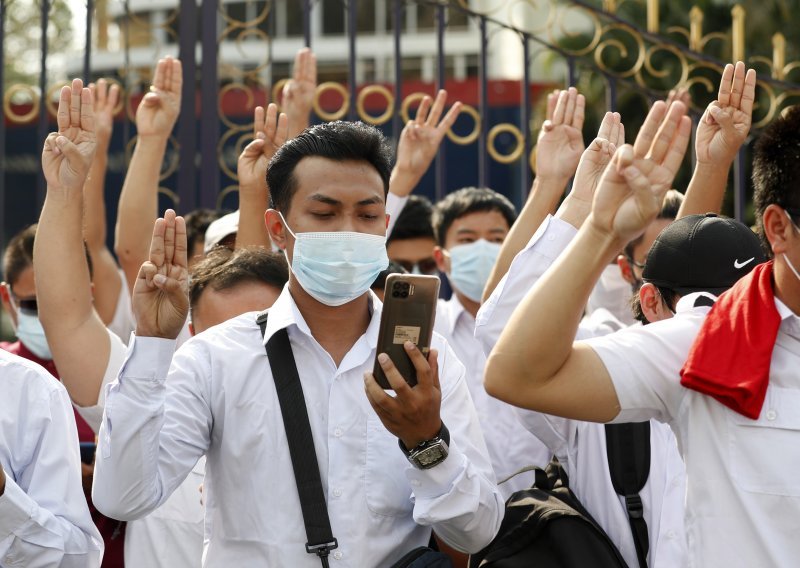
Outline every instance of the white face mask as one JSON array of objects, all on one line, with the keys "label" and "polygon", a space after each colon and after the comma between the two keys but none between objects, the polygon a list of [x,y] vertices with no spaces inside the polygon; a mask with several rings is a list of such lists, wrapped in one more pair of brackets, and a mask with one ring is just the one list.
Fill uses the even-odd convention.
[{"label": "white face mask", "polygon": [[44,331],[39,319],[36,315],[29,314],[22,310],[17,309],[17,323],[16,334],[21,343],[40,359],[47,360],[52,360],[52,355],[50,351]]},{"label": "white face mask", "polygon": [[447,252],[451,260],[451,267],[448,276],[454,287],[472,301],[477,302],[481,301],[484,288],[494,266],[501,248],[501,244],[488,242],[484,238],[471,243],[458,245],[452,248]]},{"label": "white face mask", "polygon": [[389,261],[386,250],[386,240],[385,236],[353,232],[307,232],[295,234],[289,227],[281,212],[280,214],[284,224],[295,240],[290,268],[304,290],[319,302],[332,307],[343,305],[366,293],[381,271],[388,267]]}]

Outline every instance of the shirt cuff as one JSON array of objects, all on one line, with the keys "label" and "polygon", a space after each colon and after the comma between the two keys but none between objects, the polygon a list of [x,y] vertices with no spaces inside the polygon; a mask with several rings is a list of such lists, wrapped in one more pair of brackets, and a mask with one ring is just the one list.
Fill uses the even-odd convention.
[{"label": "shirt cuff", "polygon": [[131,379],[164,380],[167,376],[176,347],[176,340],[153,337],[139,337],[132,334],[128,347],[126,359],[121,368],[119,374],[120,378]]},{"label": "shirt cuff", "polygon": [[0,498],[0,542],[16,532],[21,527],[31,519],[33,514],[33,503],[31,499],[6,473],[6,479],[4,493]]},{"label": "shirt cuff", "polygon": [[466,458],[454,444],[448,447],[448,455],[444,461],[429,469],[418,469],[410,464],[406,471],[406,476],[412,486],[412,490],[416,499],[433,499],[449,493],[456,481],[462,474],[466,466]]}]

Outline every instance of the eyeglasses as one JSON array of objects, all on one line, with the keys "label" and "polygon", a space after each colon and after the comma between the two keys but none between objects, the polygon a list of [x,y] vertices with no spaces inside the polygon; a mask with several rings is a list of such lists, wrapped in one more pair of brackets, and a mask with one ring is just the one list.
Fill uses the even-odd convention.
[{"label": "eyeglasses", "polygon": [[417,273],[428,275],[436,274],[437,270],[437,265],[435,259],[431,257],[417,261],[415,264],[409,261],[399,260],[395,260],[395,262],[403,267],[408,273],[415,273],[415,268]]},{"label": "eyeglasses", "polygon": [[640,269],[640,270],[644,270],[645,266],[644,262],[643,264],[638,262],[631,256],[626,255],[626,257],[630,264]]}]

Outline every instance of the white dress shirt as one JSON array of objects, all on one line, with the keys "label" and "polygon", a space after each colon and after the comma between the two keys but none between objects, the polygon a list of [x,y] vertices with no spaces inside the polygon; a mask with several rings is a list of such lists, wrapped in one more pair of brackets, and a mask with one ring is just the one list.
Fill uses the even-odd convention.
[{"label": "white dress shirt", "polygon": [[[552,453],[547,447],[520,424],[512,407],[488,395],[483,386],[483,377],[486,360],[481,344],[475,337],[475,318],[464,308],[454,292],[450,300],[438,300],[435,330],[444,337],[466,369],[465,379],[476,409],[497,480],[503,480],[524,468],[533,465],[544,467],[550,460]],[[534,481],[532,472],[517,475],[498,486],[504,499],[508,498],[513,492],[530,487]]]},{"label": "white dress shirt", "polygon": [[[522,423],[556,455],[568,474],[571,489],[615,544],[629,566],[637,566],[638,562],[624,499],[616,493],[610,478],[604,425],[571,420],[519,409],[517,413]],[[649,535],[648,566],[655,568],[685,567],[687,552],[684,523],[685,468],[678,451],[674,436],[667,425],[651,421],[651,466],[648,480],[640,493]],[[548,217],[525,248],[515,258],[507,274],[478,314],[476,333],[488,353],[494,346],[514,311],[529,291],[564,250],[578,231],[573,226],[554,217]],[[613,332],[617,321],[611,314],[603,318],[595,312],[594,317],[582,321],[578,331],[578,337],[592,337]]]},{"label": "white dress shirt", "polygon": [[681,386],[679,372],[710,307],[693,307],[698,294],[690,294],[678,301],[674,318],[587,342],[604,362],[613,381],[622,410],[614,421],[628,421],[652,418],[669,423],[676,434],[687,469],[687,525],[690,566],[699,568],[722,566],[757,568],[795,567],[800,557],[800,379],[800,318],[776,298],[776,305],[782,319],[771,360],[769,386],[759,420],[752,420],[729,409],[712,398]]},{"label": "white dress shirt", "polygon": [[[320,559],[305,552],[306,536],[275,386],[254,312],[227,321],[191,339],[173,356],[174,341],[141,337],[133,339],[118,381],[109,386],[106,413],[100,437],[93,495],[97,508],[116,518],[136,518],[151,511],[167,498],[202,454],[206,453],[206,547],[203,566],[284,566],[318,568]],[[373,369],[382,304],[371,294],[374,310],[366,333],[358,339],[337,368],[332,358],[315,340],[286,288],[270,310],[265,339],[287,327],[303,388],[334,536],[340,545],[330,556],[331,566],[386,567],[413,548],[427,544],[431,527],[454,547],[471,552],[480,550],[494,538],[504,512],[476,415],[464,379],[464,368],[440,336],[434,335],[433,347],[439,350],[439,374],[442,391],[441,414],[451,434],[450,455],[434,468],[419,471],[410,465],[369,404],[364,391],[364,372]]]},{"label": "white dress shirt", "polygon": [[0,350],[0,462],[6,477],[4,494],[0,497],[0,566],[32,568],[94,568],[100,566],[103,550],[103,543],[90,515],[82,487],[79,448],[76,424],[68,396],[63,386],[43,368],[34,363]]},{"label": "white dress shirt", "polygon": [[[203,456],[192,469],[186,479],[164,503],[149,515],[128,523],[125,531],[124,558],[126,566],[137,568],[198,568],[201,564],[204,534],[203,527],[204,509],[200,501],[199,487],[204,480],[205,456]],[[126,348],[121,339],[109,329],[110,345],[109,359],[97,403],[91,407],[74,406],[95,433],[99,433],[105,406],[106,386],[116,379],[126,357]]]}]

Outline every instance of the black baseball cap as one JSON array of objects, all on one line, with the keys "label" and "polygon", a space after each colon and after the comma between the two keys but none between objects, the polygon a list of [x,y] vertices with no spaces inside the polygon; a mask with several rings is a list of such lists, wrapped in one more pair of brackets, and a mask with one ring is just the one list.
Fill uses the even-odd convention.
[{"label": "black baseball cap", "polygon": [[704,215],[690,215],[674,221],[661,232],[654,242],[648,254],[642,274],[642,279],[659,287],[670,289],[681,295],[703,291],[718,295],[728,289],[757,265],[767,260],[756,235],[750,228],[738,221],[709,213]]}]

